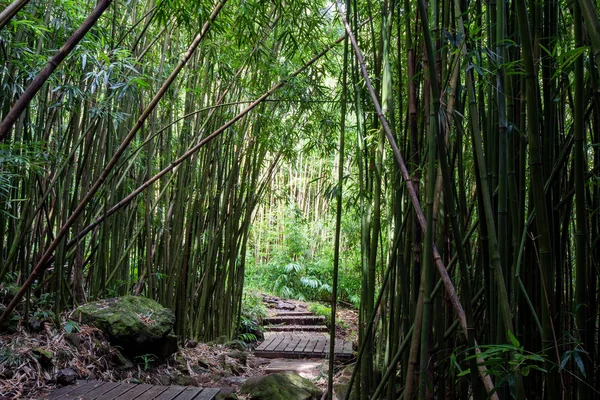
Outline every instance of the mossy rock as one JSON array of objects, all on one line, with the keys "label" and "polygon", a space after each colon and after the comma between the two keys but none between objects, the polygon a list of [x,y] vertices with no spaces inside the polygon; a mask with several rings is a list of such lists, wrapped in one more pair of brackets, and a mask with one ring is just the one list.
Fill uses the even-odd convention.
[{"label": "mossy rock", "polygon": [[174,314],[169,309],[165,308],[158,303],[148,298],[128,295],[123,297],[107,299],[83,305],[77,308],[73,313],[72,318],[84,324],[93,325],[102,330],[113,345],[120,347],[125,354],[132,356],[143,354],[155,354],[161,357],[167,357],[174,351],[172,346],[167,346],[171,352],[165,351],[165,343],[173,341],[172,337],[167,337],[173,328],[175,320]]},{"label": "mossy rock", "polygon": [[32,353],[36,356],[42,367],[47,368],[51,367],[53,364],[54,356],[53,352],[48,349],[41,347],[37,347],[32,350]]},{"label": "mossy rock", "polygon": [[251,378],[245,382],[241,389],[241,394],[247,394],[249,400],[303,400],[320,399],[322,392],[316,385],[309,380],[293,372],[284,372],[260,377]]}]

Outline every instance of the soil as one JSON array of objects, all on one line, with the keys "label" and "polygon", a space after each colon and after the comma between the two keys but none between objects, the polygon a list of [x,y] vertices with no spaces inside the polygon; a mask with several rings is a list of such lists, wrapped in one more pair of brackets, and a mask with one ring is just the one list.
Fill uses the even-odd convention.
[{"label": "soil", "polygon": [[[38,332],[32,332],[30,327],[19,326],[16,332],[0,335],[0,399],[37,398],[57,387],[57,376],[61,370],[70,369],[76,373],[79,379],[144,383],[163,385],[175,384],[187,386],[218,387],[222,393],[237,393],[246,379],[263,374],[268,365],[275,360],[255,357],[252,350],[259,343],[247,344],[237,340],[227,343],[197,343],[189,340],[181,347],[179,352],[161,362],[151,355],[128,360],[115,348],[110,345],[100,330],[87,325],[69,326],[74,331],[67,333],[64,327],[59,330],[52,322],[42,322]],[[337,338],[356,341],[358,315],[356,311],[342,307],[338,309],[336,333]],[[318,386],[325,387],[327,379],[326,372],[321,371],[318,375],[309,376]],[[306,303],[294,300],[271,298],[281,302],[291,303],[299,309],[307,309]],[[328,360],[312,360],[323,362]]]}]

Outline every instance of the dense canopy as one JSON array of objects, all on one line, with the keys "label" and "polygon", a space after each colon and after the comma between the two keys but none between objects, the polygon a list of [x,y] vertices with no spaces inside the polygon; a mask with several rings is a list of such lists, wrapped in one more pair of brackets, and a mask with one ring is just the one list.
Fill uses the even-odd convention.
[{"label": "dense canopy", "polygon": [[599,285],[600,239],[600,22],[594,1],[456,0],[355,0],[344,3],[318,0],[97,0],[0,0],[0,290],[11,295],[1,308],[0,325],[38,313],[60,322],[59,314],[85,302],[129,294],[151,297],[176,313],[175,333],[182,339],[237,338],[243,331],[246,288],[332,303],[353,304],[361,313],[353,391],[362,399],[505,398],[600,398]]}]

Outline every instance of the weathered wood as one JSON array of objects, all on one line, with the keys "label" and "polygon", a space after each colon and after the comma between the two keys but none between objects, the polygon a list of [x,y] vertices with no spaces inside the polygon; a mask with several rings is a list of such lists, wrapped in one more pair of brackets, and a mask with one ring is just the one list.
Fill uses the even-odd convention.
[{"label": "weathered wood", "polygon": [[127,392],[114,399],[117,400],[122,400],[139,399],[141,395],[147,392],[152,388],[156,386],[154,386],[149,384],[139,384]]},{"label": "weathered wood", "polygon": [[79,382],[75,385],[58,389],[44,398],[50,400],[64,400],[68,399],[87,400],[210,400],[214,399],[221,389],[215,388],[206,388],[174,386],[155,386],[147,384],[138,384],[124,383],[91,381],[93,382]]},{"label": "weathered wood", "polygon": [[211,400],[215,398],[216,398],[216,396],[220,391],[220,389],[214,388],[205,388],[198,396],[193,399],[196,400]]},{"label": "weathered wood", "polygon": [[[284,333],[273,333],[260,345],[255,349],[255,355],[259,357],[270,358],[302,358],[306,357],[321,358],[326,358],[329,354],[329,337],[318,333],[313,334],[305,332],[286,332]],[[352,357],[352,341],[337,341],[334,353],[335,358],[348,358]]]},{"label": "weathered wood", "polygon": [[263,327],[266,331],[279,332],[290,332],[305,331],[324,332],[328,332],[328,328],[324,325],[267,325]]},{"label": "weathered wood", "polygon": [[80,396],[74,397],[67,397],[70,398],[75,398],[83,400],[93,400],[106,393],[110,391],[119,385],[119,383],[113,382],[106,382],[105,384],[98,387]]},{"label": "weathered wood", "polygon": [[[123,395],[128,395],[130,390],[137,386],[136,384],[126,383],[122,383],[124,384],[119,384],[115,387],[107,392],[106,392],[100,396],[96,397],[97,400],[113,400]],[[130,399],[135,398],[130,396],[125,396]]]},{"label": "weathered wood", "polygon": [[137,398],[136,400],[152,400],[154,399],[167,390],[168,390],[168,386],[152,386],[151,388]]},{"label": "weathered wood", "polygon": [[311,316],[314,314],[309,311],[282,311],[278,312],[275,312],[273,315],[277,317],[290,316]]},{"label": "weathered wood", "polygon": [[202,388],[192,387],[186,387],[176,398],[176,400],[190,400],[195,399],[197,395],[198,395],[202,392]]},{"label": "weathered wood", "polygon": [[97,381],[78,381],[75,385],[67,386],[60,388],[56,390],[44,397],[44,399],[51,400],[66,399],[75,398],[75,397],[86,393],[100,386],[105,384],[105,382]]},{"label": "weathered wood", "polygon": [[174,399],[181,393],[185,390],[185,387],[179,386],[172,386],[155,398],[155,400],[172,400]]},{"label": "weathered wood", "polygon": [[278,361],[274,361],[265,368],[265,372],[272,373],[289,371],[300,372],[306,372],[314,370],[327,370],[327,365],[323,363],[325,362],[305,361],[276,360]]},{"label": "weathered wood", "polygon": [[294,325],[314,325],[325,324],[326,320],[323,316],[310,315],[308,316],[274,316],[264,319],[263,323],[267,325],[275,325],[279,324]]}]

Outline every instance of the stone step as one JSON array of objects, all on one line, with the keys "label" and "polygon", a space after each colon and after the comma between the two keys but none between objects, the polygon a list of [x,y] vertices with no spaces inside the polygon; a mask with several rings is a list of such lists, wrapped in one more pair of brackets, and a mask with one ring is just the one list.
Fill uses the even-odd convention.
[{"label": "stone step", "polygon": [[300,331],[323,332],[327,332],[330,330],[324,325],[266,325],[264,327],[265,331],[280,332]]},{"label": "stone step", "polygon": [[321,316],[311,315],[307,315],[305,316],[275,316],[264,319],[263,322],[264,325],[276,325],[280,324],[293,325],[325,325],[326,321],[325,317]]}]

